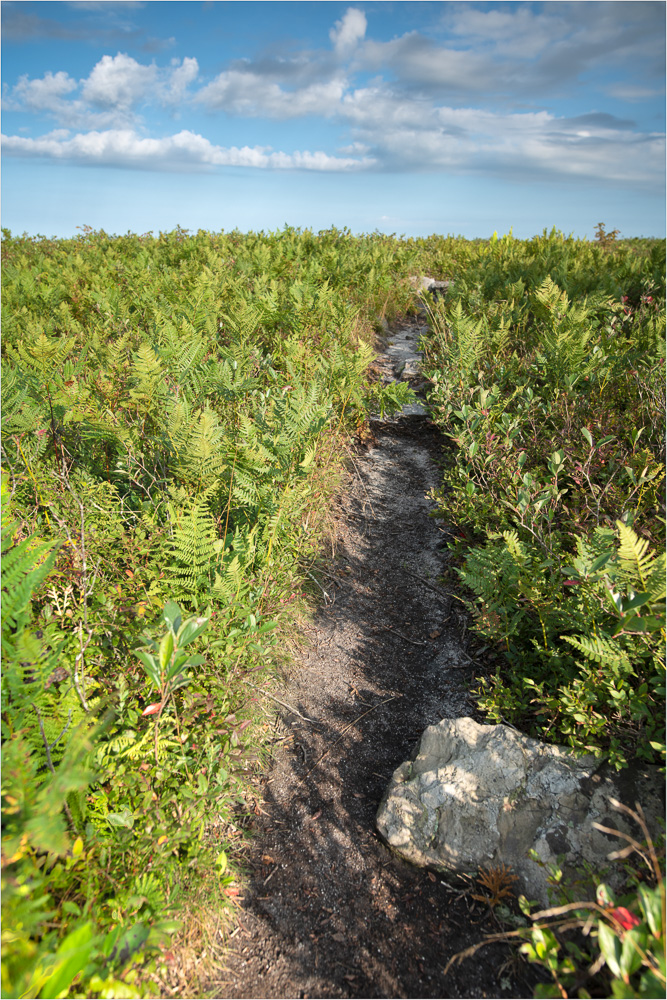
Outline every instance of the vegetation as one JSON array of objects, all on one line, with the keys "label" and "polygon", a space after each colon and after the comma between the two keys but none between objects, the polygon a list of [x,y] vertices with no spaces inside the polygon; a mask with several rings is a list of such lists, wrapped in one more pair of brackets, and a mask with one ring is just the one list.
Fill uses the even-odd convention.
[{"label": "vegetation", "polygon": [[297,609],[306,605],[346,441],[371,412],[398,409],[410,396],[404,385],[382,386],[368,378],[376,322],[412,307],[411,273],[454,279],[454,293],[435,305],[426,349],[432,413],[455,444],[439,502],[466,537],[455,544],[472,611],[498,666],[480,681],[479,703],[492,721],[503,718],[536,735],[609,757],[620,768],[633,756],[656,761],[662,744],[664,611],[660,459],[664,446],[664,244],[624,240],[600,226],[595,244],[546,233],[531,241],[353,237],[347,230],[213,233],[110,236],[85,228],[75,240],[3,238],[2,487],[3,996],[139,997],[160,991],[183,916],[199,905],[218,912],[235,901],[235,860],[252,803],[249,781],[264,737],[255,672],[274,670]]},{"label": "vegetation", "polygon": [[664,749],[664,554],[663,506],[665,277],[663,244],[617,244],[610,236],[593,244],[550,233],[524,243],[508,237],[493,240],[468,258],[447,298],[433,309],[433,333],[426,344],[432,414],[456,445],[438,499],[449,519],[467,534],[457,545],[461,557],[458,575],[477,598],[470,605],[478,630],[491,644],[499,665],[480,682],[479,704],[494,722],[504,719],[532,735],[601,756],[622,768],[632,756],[658,762]]},{"label": "vegetation", "polygon": [[249,676],[276,663],[275,642],[289,625],[319,548],[325,507],[346,438],[372,408],[392,410],[411,396],[406,386],[379,387],[366,381],[375,321],[388,309],[406,307],[410,293],[400,274],[410,250],[381,237],[354,239],[347,233],[209,234],[111,237],[87,230],[76,240],[4,239],[2,612],[3,866],[3,996],[138,996],[155,989],[165,971],[165,949],[189,900],[199,896],[215,911],[234,899],[232,859],[249,810],[247,780],[263,731]]},{"label": "vegetation", "polygon": [[[620,241],[600,223],[595,244],[564,238],[556,231],[523,243],[507,236],[476,248],[452,246],[454,287],[432,311],[432,332],[426,343],[432,414],[455,445],[437,501],[460,536],[454,543],[459,576],[473,597],[467,602],[486,647],[489,667],[477,690],[478,704],[492,722],[510,722],[531,735],[599,756],[621,769],[634,759],[664,765],[665,628],[664,469],[665,246],[657,241]],[[663,997],[665,990],[665,892],[658,855],[644,826],[648,845],[634,841],[618,853],[620,860],[633,851],[646,860],[645,870],[627,870],[627,893],[617,901],[603,883],[594,903],[575,902],[557,872],[552,873],[559,906],[540,914],[523,901],[533,926],[497,938],[524,938],[523,953],[551,973],[553,984],[538,988],[537,996]]]},{"label": "vegetation", "polygon": [[558,904],[540,912],[524,897],[519,898],[520,909],[530,921],[512,913],[502,901],[513,894],[511,886],[516,879],[504,866],[486,870],[477,880],[484,893],[471,893],[471,898],[489,905],[499,923],[524,925],[517,929],[493,934],[450,959],[445,972],[454,964],[472,956],[487,944],[493,942],[522,941],[519,951],[549,974],[550,982],[537,984],[534,996],[539,997],[567,997],[662,998],[665,994],[666,977],[665,944],[665,888],[659,856],[640,807],[635,811],[612,799],[610,804],[633,819],[644,838],[642,842],[611,828],[596,824],[603,833],[621,838],[622,847],[610,855],[610,859],[624,862],[627,892],[619,898],[605,882],[598,883],[595,900],[573,899],[572,887],[564,884],[561,869],[551,865],[549,880]]},{"label": "vegetation", "polygon": [[[621,835],[626,842],[615,854],[618,859],[632,857],[634,863],[626,863],[627,877],[631,891],[617,899],[612,889],[604,883],[598,884],[595,902],[571,901],[566,887],[560,886],[561,872],[553,872],[553,884],[560,889],[560,905],[539,913],[530,914],[533,924],[517,936],[527,939],[520,949],[531,961],[547,969],[552,978],[552,983],[538,987],[536,997],[588,997],[600,995],[616,998],[664,997],[666,982],[665,888],[658,856],[643,815],[615,802],[614,806],[633,817],[645,837],[642,843],[609,828],[602,827],[605,833]],[[530,908],[524,903],[525,913]]]}]

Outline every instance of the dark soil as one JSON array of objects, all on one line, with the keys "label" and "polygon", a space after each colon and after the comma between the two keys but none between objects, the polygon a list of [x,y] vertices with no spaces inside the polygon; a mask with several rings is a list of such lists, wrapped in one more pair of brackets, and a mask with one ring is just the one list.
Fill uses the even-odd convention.
[{"label": "dark soil", "polygon": [[[221,998],[532,997],[534,976],[507,945],[489,945],[443,974],[449,958],[500,929],[487,905],[471,898],[481,890],[470,876],[447,877],[410,866],[391,852],[375,833],[375,813],[394,770],[409,756],[425,727],[444,718],[474,713],[468,694],[475,666],[467,650],[466,610],[437,583],[447,564],[447,526],[431,516],[433,505],[426,495],[438,482],[443,440],[425,415],[409,414],[373,424],[375,442],[355,457],[352,483],[341,510],[342,536],[337,557],[318,577],[328,597],[307,635],[310,644],[281,697],[310,721],[284,708],[250,858],[252,875],[229,952],[224,981],[211,986]],[[419,330],[416,322],[403,326],[394,337],[415,345]]]}]

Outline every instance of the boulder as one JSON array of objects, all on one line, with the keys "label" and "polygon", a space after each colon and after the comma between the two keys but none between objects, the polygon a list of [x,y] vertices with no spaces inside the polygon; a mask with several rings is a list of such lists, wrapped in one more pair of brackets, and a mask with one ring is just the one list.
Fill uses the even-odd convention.
[{"label": "boulder", "polygon": [[440,295],[444,295],[454,282],[448,280],[440,281],[428,276],[415,276],[410,278],[411,283],[420,293],[425,292],[430,292],[435,299]]},{"label": "boulder", "polygon": [[[592,756],[577,757],[565,748],[543,744],[505,725],[481,725],[465,717],[445,720],[426,729],[412,758],[396,770],[378,810],[377,825],[382,838],[405,859],[420,866],[469,871],[506,864],[520,877],[519,889],[529,898],[548,906],[548,872],[543,865],[560,863],[566,880],[577,879],[577,870],[588,864],[600,875],[609,865],[608,855],[627,843],[594,828],[593,822],[642,838],[634,821],[610,805],[614,798],[633,808],[640,801],[650,830],[657,832],[664,813],[664,780],[656,767],[614,772]],[[582,884],[575,889],[581,899],[589,897],[591,886]],[[535,851],[542,864],[528,857],[531,850]],[[615,877],[613,872],[604,877],[613,885]]]}]

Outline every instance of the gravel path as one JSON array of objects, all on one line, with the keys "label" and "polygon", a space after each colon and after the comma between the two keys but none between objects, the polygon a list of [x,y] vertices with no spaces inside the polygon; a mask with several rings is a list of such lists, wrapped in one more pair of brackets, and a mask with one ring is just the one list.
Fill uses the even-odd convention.
[{"label": "gravel path", "polygon": [[[228,958],[225,980],[212,987],[220,998],[415,997],[532,997],[532,987],[516,975],[524,971],[507,948],[487,947],[443,976],[449,957],[498,929],[485,905],[472,900],[470,879],[442,877],[410,866],[391,853],[375,833],[375,811],[393,771],[409,755],[425,727],[443,718],[472,714],[468,693],[473,665],[467,651],[466,614],[435,580],[446,569],[447,526],[433,517],[427,494],[438,482],[442,440],[419,405],[395,418],[373,424],[375,443],[355,457],[354,478],[341,510],[342,536],[337,557],[320,581],[329,596],[308,633],[310,643],[281,698],[314,723],[283,709],[280,741],[264,789],[264,800],[250,859],[253,873]],[[379,366],[386,374],[415,379],[419,321],[411,321],[392,334]]]}]

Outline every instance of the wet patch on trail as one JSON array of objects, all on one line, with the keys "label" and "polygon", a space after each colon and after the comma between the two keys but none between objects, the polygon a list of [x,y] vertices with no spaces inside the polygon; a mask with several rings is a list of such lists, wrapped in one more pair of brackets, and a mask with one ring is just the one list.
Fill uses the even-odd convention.
[{"label": "wet patch on trail", "polygon": [[[231,998],[352,997],[528,997],[534,994],[523,967],[506,947],[489,946],[443,975],[449,958],[499,929],[488,907],[472,898],[469,879],[443,877],[405,864],[382,843],[375,830],[375,813],[393,771],[409,756],[425,727],[444,718],[471,714],[470,688],[473,665],[467,650],[466,613],[436,581],[446,568],[447,526],[435,518],[428,492],[438,484],[442,440],[420,405],[392,419],[373,422],[374,443],[354,458],[352,483],[340,510],[342,529],[337,556],[320,580],[328,597],[307,632],[308,645],[281,698],[300,713],[282,710],[274,761],[267,777],[250,860],[253,872],[217,995]],[[420,326],[415,320],[397,330],[378,364],[387,377],[419,378],[415,362]]]}]

